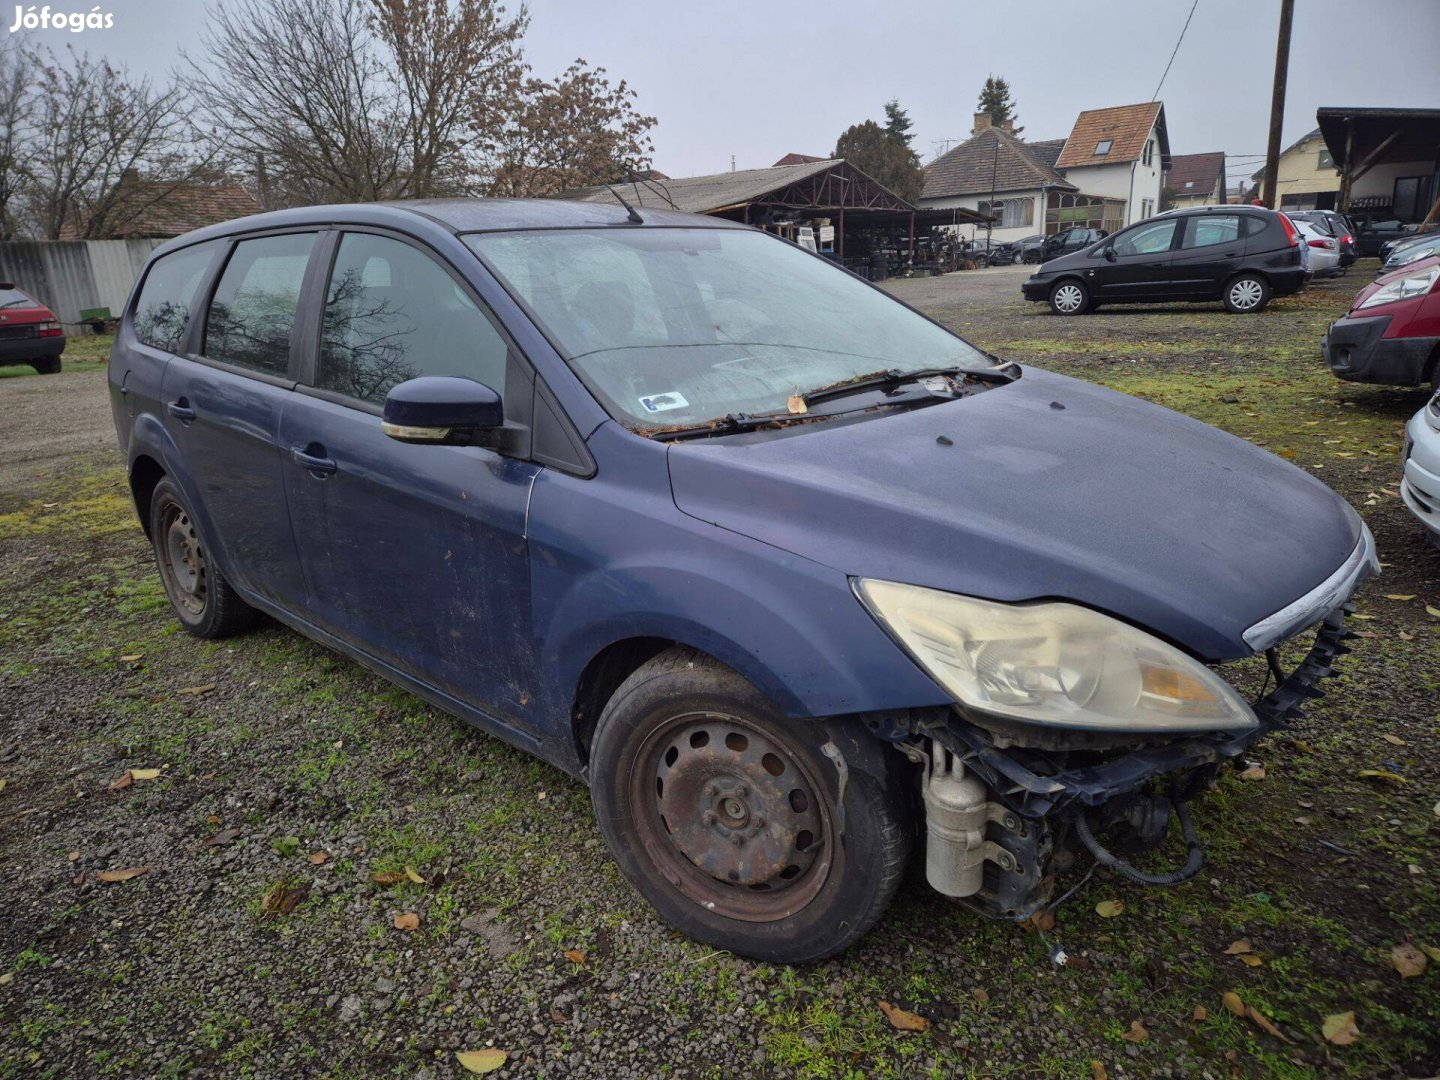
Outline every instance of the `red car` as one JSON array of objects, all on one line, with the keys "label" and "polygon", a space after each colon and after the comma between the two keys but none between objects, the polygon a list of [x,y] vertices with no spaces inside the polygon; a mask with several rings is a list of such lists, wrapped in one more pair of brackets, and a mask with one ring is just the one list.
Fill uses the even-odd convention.
[{"label": "red car", "polygon": [[66,344],[66,337],[56,315],[52,310],[9,282],[0,282],[0,366],[30,364],[41,374],[54,374],[61,370],[61,356]]},{"label": "red car", "polygon": [[1331,324],[1321,344],[1327,364],[1335,375],[1345,380],[1412,387],[1431,382],[1440,390],[1440,255],[1385,274],[1358,292],[1347,315]]}]

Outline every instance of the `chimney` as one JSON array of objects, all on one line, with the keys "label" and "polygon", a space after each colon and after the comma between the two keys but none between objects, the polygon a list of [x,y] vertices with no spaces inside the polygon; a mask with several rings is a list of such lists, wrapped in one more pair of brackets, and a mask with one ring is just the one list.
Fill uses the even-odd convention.
[{"label": "chimney", "polygon": [[1013,135],[1014,131],[1014,120],[1005,120],[1000,123],[999,127],[1007,133]]},{"label": "chimney", "polygon": [[979,134],[983,130],[992,126],[991,115],[987,112],[976,112],[974,115],[974,125],[972,129],[972,137]]}]

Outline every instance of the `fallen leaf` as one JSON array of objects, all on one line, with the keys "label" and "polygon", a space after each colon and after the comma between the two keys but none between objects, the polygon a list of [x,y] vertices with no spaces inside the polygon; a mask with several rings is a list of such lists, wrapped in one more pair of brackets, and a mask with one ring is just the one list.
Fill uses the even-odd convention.
[{"label": "fallen leaf", "polygon": [[508,1051],[496,1049],[483,1049],[477,1051],[457,1052],[456,1057],[458,1062],[464,1069],[473,1074],[487,1074],[501,1067],[508,1059]]},{"label": "fallen leaf", "polygon": [[925,1018],[914,1013],[896,1007],[883,1000],[878,1003],[881,1010],[885,1015],[892,1027],[898,1030],[920,1032],[926,1031],[930,1026],[930,1022]]},{"label": "fallen leaf", "polygon": [[549,1015],[553,1023],[560,1024],[564,1024],[568,1022],[569,1018],[564,1012],[552,1006],[549,1011]]},{"label": "fallen leaf", "polygon": [[1433,961],[1440,963],[1440,948],[1429,945],[1422,944],[1418,946],[1421,951]]},{"label": "fallen leaf", "polygon": [[1355,1014],[1352,1010],[1344,1013],[1329,1015],[1324,1018],[1322,1025],[1322,1033],[1325,1039],[1334,1045],[1345,1046],[1352,1044],[1358,1039],[1359,1035],[1358,1029],[1355,1023]]},{"label": "fallen leaf", "polygon": [[977,1004],[987,1004],[990,1000],[990,996],[987,990],[983,988],[974,988],[971,995]]},{"label": "fallen leaf", "polygon": [[1418,864],[1412,863],[1407,864],[1408,872],[1412,875],[1417,876],[1421,876],[1425,873],[1423,867]]},{"label": "fallen leaf", "polygon": [[406,931],[413,931],[418,930],[420,922],[418,914],[414,913],[403,913],[395,917],[394,922],[394,927],[399,930]]},{"label": "fallen leaf", "polygon": [[1373,615],[1357,613],[1350,616],[1352,619],[1361,620],[1375,620],[1377,617]]},{"label": "fallen leaf", "polygon": [[1244,781],[1257,781],[1265,779],[1266,775],[1266,771],[1263,766],[1257,765],[1253,765],[1238,773],[1238,779]]},{"label": "fallen leaf", "polygon": [[207,694],[214,691],[218,688],[218,684],[214,683],[209,683],[196,686],[181,688],[175,692],[180,695],[192,695],[197,696]]},{"label": "fallen leaf", "polygon": [[308,895],[308,885],[292,885],[282,881],[265,894],[261,902],[262,910],[271,915],[285,915],[291,913]]},{"label": "fallen leaf", "polygon": [[1149,1039],[1149,1033],[1139,1020],[1132,1020],[1129,1030],[1123,1033],[1121,1037],[1124,1041],[1135,1043],[1142,1043]]},{"label": "fallen leaf", "polygon": [[1413,978],[1422,975],[1426,969],[1428,962],[1426,954],[1409,942],[1396,944],[1392,949],[1390,956],[1390,963],[1402,978]]},{"label": "fallen leaf", "polygon": [[128,770],[109,785],[107,789],[113,792],[122,790],[129,787],[133,782],[132,772]]},{"label": "fallen leaf", "polygon": [[158,778],[162,775],[162,770],[158,768],[145,768],[141,769],[132,769],[128,772],[134,781],[150,781]]},{"label": "fallen leaf", "polygon": [[148,873],[148,867],[131,867],[126,869],[100,871],[96,876],[101,882],[112,883],[121,882],[140,877]]},{"label": "fallen leaf", "polygon": [[422,876],[410,865],[406,865],[403,872],[403,876],[407,879],[416,884],[427,884],[427,880]]},{"label": "fallen leaf", "polygon": [[1252,1006],[1247,1006],[1247,1014],[1251,1020],[1265,1032],[1279,1039],[1287,1044],[1291,1042],[1272,1022]]},{"label": "fallen leaf", "polygon": [[1399,737],[1389,733],[1383,733],[1381,737],[1389,744],[1397,746],[1406,746],[1407,744],[1404,740]]},{"label": "fallen leaf", "polygon": [[1403,641],[1409,642],[1414,640],[1414,635],[1402,630],[1403,631],[1399,631],[1399,638]]},{"label": "fallen leaf", "polygon": [[1385,598],[1389,600],[1402,602],[1411,601],[1416,598],[1415,594],[1386,594]]},{"label": "fallen leaf", "polygon": [[1427,604],[1425,608],[1426,613],[1440,620],[1440,608],[1436,608],[1435,606]]},{"label": "fallen leaf", "polygon": [[1104,1065],[1100,1060],[1092,1059],[1090,1063],[1092,1072],[1092,1080],[1108,1080],[1108,1075]]},{"label": "fallen leaf", "polygon": [[1388,770],[1374,769],[1363,769],[1358,772],[1358,776],[1365,778],[1371,778],[1382,779],[1401,784],[1408,784],[1408,780],[1404,776]]},{"label": "fallen leaf", "polygon": [[228,844],[235,840],[240,834],[239,828],[230,828],[217,833],[210,837],[206,842],[206,846],[223,846]]},{"label": "fallen leaf", "polygon": [[1224,950],[1226,955],[1239,955],[1253,952],[1251,944],[1248,939],[1238,939]]},{"label": "fallen leaf", "polygon": [[1262,958],[1252,953],[1238,955],[1239,960],[1248,966],[1253,967],[1258,967],[1263,966],[1263,962]]},{"label": "fallen leaf", "polygon": [[584,966],[587,960],[586,954],[583,950],[577,949],[571,949],[565,951],[564,955],[567,960],[577,965]]},{"label": "fallen leaf", "polygon": [[1108,900],[1097,903],[1095,910],[1098,915],[1103,918],[1112,918],[1117,916],[1123,912],[1125,908],[1123,901],[1115,900]]},{"label": "fallen leaf", "polygon": [[387,886],[406,879],[405,873],[392,871],[373,875],[372,880],[374,883]]},{"label": "fallen leaf", "polygon": [[1241,1017],[1245,1016],[1245,1006],[1239,995],[1232,991],[1223,993],[1222,1001],[1226,1009],[1233,1014]]},{"label": "fallen leaf", "polygon": [[808,413],[808,405],[803,396],[798,394],[790,396],[787,400],[787,409],[790,414],[797,415]]},{"label": "fallen leaf", "polygon": [[81,852],[77,850],[67,853],[67,861],[72,862],[72,863],[78,860],[81,856]]},{"label": "fallen leaf", "polygon": [[1294,823],[1301,825],[1309,825],[1313,823],[1313,819],[1308,816],[1298,816],[1293,819]]},{"label": "fallen leaf", "polygon": [[207,817],[207,824],[213,826],[217,826],[221,823],[222,819],[217,815],[212,814]]},{"label": "fallen leaf", "polygon": [[121,656],[120,659],[122,662],[131,663],[136,662],[143,659],[143,654],[136,653]]},{"label": "fallen leaf", "polygon": [[1312,752],[1313,746],[1306,740],[1296,739],[1293,744],[1298,753],[1308,753]]},{"label": "fallen leaf", "polygon": [[320,865],[326,862],[328,855],[324,850],[318,850],[308,855],[308,861],[313,865]]},{"label": "fallen leaf", "polygon": [[1208,1019],[1208,1010],[1202,1005],[1197,1005],[1192,1014],[1192,1020],[1198,1022]]}]

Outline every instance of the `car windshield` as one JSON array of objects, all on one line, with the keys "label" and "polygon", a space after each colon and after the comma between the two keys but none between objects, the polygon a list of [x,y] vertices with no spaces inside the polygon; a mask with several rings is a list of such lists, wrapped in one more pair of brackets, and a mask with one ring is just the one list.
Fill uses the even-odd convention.
[{"label": "car windshield", "polygon": [[0,288],[0,308],[40,307],[40,305],[30,297],[17,289],[9,288]]},{"label": "car windshield", "polygon": [[704,228],[613,228],[473,234],[466,241],[526,307],[582,380],[613,417],[634,428],[685,427],[733,414],[784,413],[789,397],[882,371],[946,367],[985,368],[993,365],[979,350],[874,288],[793,245],[752,230]]}]

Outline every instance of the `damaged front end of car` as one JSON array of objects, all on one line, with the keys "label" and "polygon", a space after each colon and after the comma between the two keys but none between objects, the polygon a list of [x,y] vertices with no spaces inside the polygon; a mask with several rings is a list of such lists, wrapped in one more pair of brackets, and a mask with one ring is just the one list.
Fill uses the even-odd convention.
[{"label": "damaged front end of car", "polygon": [[[1341,577],[1264,628],[1265,683],[1248,703],[1210,668],[1142,632],[1091,611],[1046,612],[1069,605],[995,605],[967,600],[935,602],[921,590],[857,581],[856,593],[903,647],[955,694],[955,706],[870,715],[864,719],[873,734],[895,746],[918,767],[925,819],[927,879],[936,890],[992,917],[1023,920],[1056,903],[1057,882],[1083,858],[1141,884],[1166,886],[1192,879],[1204,865],[1203,847],[1187,808],[1258,740],[1300,718],[1347,649],[1349,597],[1360,580],[1378,571],[1368,531]],[[1127,860],[1164,842],[1174,818],[1187,846],[1183,864],[1165,872],[1145,872]],[[1282,670],[1276,645],[1295,638],[1295,620],[1317,629],[1306,654],[1290,672]]]}]

